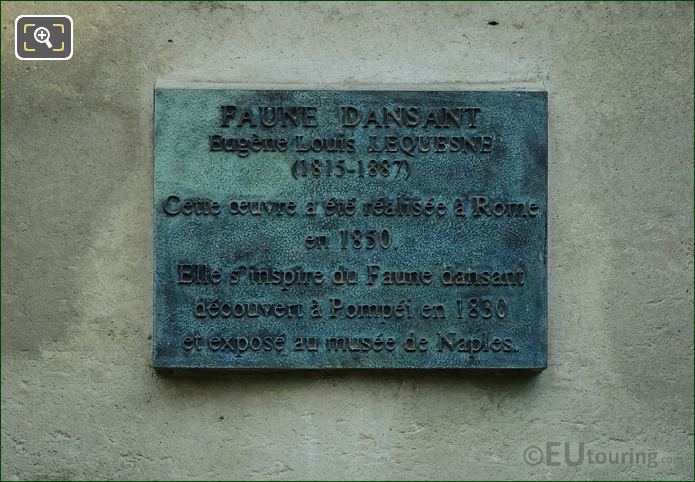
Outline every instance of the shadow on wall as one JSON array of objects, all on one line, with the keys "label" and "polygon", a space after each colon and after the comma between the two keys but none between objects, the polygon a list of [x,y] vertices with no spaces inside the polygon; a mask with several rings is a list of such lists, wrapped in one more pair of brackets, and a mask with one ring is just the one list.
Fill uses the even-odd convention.
[{"label": "shadow on wall", "polygon": [[286,370],[181,369],[180,369],[162,369],[153,372],[163,385],[172,388],[183,386],[191,383],[196,385],[237,384],[272,384],[280,380],[295,386],[320,380],[344,381],[349,380],[370,384],[380,384],[386,382],[412,383],[424,387],[435,384],[458,382],[464,385],[471,385],[484,390],[497,389],[503,386],[514,392],[523,392],[531,390],[540,381],[542,373],[538,371],[528,370],[432,369],[425,370],[411,369],[366,369]]}]

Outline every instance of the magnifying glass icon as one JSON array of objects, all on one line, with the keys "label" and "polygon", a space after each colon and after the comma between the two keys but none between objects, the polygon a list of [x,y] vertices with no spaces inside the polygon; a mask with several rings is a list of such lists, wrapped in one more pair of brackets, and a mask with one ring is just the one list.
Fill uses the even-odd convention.
[{"label": "magnifying glass icon", "polygon": [[39,27],[34,31],[33,35],[36,42],[40,43],[44,43],[48,48],[52,48],[52,45],[50,41],[50,32],[47,28],[43,27]]}]

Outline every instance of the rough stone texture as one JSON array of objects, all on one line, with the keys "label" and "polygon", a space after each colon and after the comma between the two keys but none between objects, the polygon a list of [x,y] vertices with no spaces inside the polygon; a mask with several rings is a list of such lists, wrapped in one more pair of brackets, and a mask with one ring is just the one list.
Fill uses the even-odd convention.
[{"label": "rough stone texture", "polygon": [[[2,2],[2,317],[2,478],[472,478],[537,478],[668,479],[693,478],[693,5],[689,3],[376,4],[204,3],[154,4]],[[550,91],[549,369],[535,377],[446,372],[321,372],[162,377],[150,368],[152,308],[152,98],[155,79],[270,84],[409,85],[487,89],[541,87]],[[75,23],[75,57],[65,62],[25,62],[13,56],[13,21],[18,14],[71,14]],[[593,451],[657,451],[660,457],[681,457],[681,462],[645,464],[526,465],[524,448],[555,441],[585,442]]]}]

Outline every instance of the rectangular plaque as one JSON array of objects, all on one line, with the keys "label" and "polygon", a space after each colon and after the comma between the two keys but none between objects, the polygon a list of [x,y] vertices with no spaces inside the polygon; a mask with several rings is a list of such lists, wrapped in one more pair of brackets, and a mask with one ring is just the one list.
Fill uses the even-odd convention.
[{"label": "rectangular plaque", "polygon": [[373,91],[157,89],[155,95],[154,252],[154,363],[155,368],[543,368],[547,367],[547,96],[546,92],[416,91]]}]

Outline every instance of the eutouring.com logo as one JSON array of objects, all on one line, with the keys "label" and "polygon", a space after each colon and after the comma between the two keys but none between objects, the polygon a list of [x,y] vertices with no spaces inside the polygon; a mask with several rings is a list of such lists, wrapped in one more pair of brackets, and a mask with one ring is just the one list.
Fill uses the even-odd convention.
[{"label": "eutouring.com logo", "polygon": [[543,464],[547,466],[578,466],[586,464],[593,465],[622,465],[626,466],[645,465],[650,468],[654,468],[661,464],[683,464],[683,457],[661,455],[655,451],[635,450],[631,448],[627,450],[597,450],[586,447],[584,442],[548,442],[541,446],[533,445],[528,447],[524,450],[523,457],[525,463],[532,466]]}]

